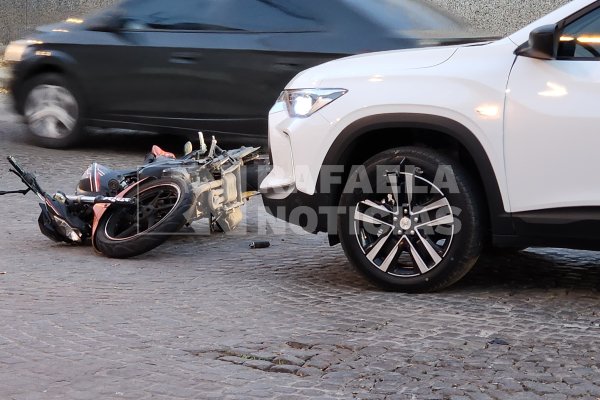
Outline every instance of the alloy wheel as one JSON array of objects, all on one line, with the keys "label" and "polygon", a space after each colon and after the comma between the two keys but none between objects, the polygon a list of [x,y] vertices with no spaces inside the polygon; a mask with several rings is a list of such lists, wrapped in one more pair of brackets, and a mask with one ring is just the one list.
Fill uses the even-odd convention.
[{"label": "alloy wheel", "polygon": [[413,277],[428,273],[440,264],[450,249],[457,225],[452,208],[447,198],[439,188],[427,179],[412,173],[394,171],[386,173],[385,177],[392,193],[388,194],[374,194],[356,204],[353,217],[354,227],[359,246],[367,260],[374,266],[383,272],[398,277]]}]

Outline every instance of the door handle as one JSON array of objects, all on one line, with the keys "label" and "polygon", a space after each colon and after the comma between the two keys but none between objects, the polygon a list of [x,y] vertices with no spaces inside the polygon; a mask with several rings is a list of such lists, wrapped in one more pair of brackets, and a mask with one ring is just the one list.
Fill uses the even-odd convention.
[{"label": "door handle", "polygon": [[199,58],[200,58],[200,55],[196,53],[186,52],[183,52],[179,53],[175,53],[171,54],[171,56],[169,60],[171,63],[184,64],[192,64],[197,63]]}]

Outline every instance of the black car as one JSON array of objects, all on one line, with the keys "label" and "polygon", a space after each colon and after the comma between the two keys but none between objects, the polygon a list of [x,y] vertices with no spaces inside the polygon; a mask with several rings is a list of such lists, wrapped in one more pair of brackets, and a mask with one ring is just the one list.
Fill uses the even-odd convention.
[{"label": "black car", "polygon": [[59,148],[75,144],[84,138],[87,126],[134,129],[161,132],[204,131],[230,142],[265,145],[266,141],[268,111],[287,82],[301,70],[337,58],[358,53],[471,41],[477,40],[465,32],[461,24],[446,14],[420,2],[409,0],[128,0],[87,19],[69,19],[63,23],[41,27],[30,38],[10,43],[5,56],[6,60],[14,63],[11,87],[18,112],[25,116],[31,135],[40,145]]}]

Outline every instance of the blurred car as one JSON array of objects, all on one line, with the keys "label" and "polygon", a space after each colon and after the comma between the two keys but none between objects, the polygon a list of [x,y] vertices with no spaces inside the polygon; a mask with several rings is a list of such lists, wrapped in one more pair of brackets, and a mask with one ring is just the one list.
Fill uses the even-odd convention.
[{"label": "blurred car", "polygon": [[218,133],[220,139],[245,144],[266,144],[268,110],[288,81],[302,70],[330,60],[357,53],[475,41],[454,18],[428,5],[410,0],[170,0],[128,0],[86,19],[70,19],[62,23],[41,27],[29,38],[10,43],[5,54],[6,61],[14,63],[11,87],[18,112],[24,115],[30,133],[39,145],[58,148],[70,146],[84,139],[86,126],[128,128],[162,132],[188,130]]}]

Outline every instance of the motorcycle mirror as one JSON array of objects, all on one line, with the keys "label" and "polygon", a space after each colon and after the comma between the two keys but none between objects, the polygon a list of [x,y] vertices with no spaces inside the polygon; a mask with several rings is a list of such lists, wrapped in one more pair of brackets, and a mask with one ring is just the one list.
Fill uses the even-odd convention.
[{"label": "motorcycle mirror", "polygon": [[204,155],[207,151],[207,146],[205,142],[203,132],[199,131],[201,132],[198,132],[200,145],[199,153],[202,155]]},{"label": "motorcycle mirror", "polygon": [[214,157],[215,149],[216,151],[217,142],[215,136],[212,136],[211,146],[209,152],[208,157],[210,158]]},{"label": "motorcycle mirror", "polygon": [[193,146],[191,142],[189,140],[184,146],[184,155],[188,155],[188,154],[192,153],[193,150]]}]

